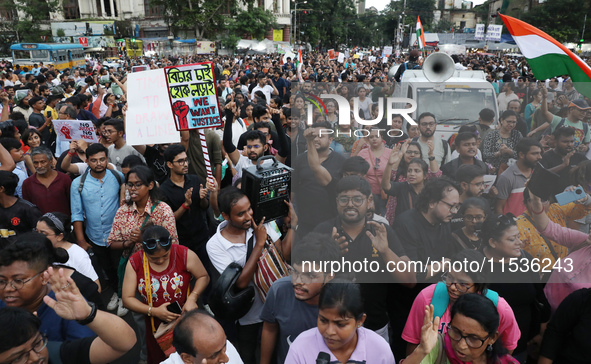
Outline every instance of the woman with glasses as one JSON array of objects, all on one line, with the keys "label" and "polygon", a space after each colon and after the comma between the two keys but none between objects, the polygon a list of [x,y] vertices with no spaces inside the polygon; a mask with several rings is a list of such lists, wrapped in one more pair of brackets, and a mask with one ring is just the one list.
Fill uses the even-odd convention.
[{"label": "woman with glasses", "polygon": [[[452,321],[452,308],[459,298],[466,294],[473,293],[497,298],[496,308],[500,317],[497,331],[508,349],[512,350],[517,346],[517,342],[520,336],[520,332],[511,307],[503,297],[499,297],[495,292],[489,290],[486,283],[488,274],[484,271],[464,269],[460,271],[448,271],[442,275],[442,282],[425,287],[417,296],[414,301],[401,337],[407,342],[407,354],[412,353],[420,342],[421,338],[421,330],[425,317],[425,306],[432,304],[437,307],[435,311],[440,320],[439,331],[445,333],[448,324]],[[474,264],[481,264],[484,258],[480,252],[473,250],[463,250],[452,258],[451,263],[457,262],[468,268]],[[440,305],[446,306],[444,310]]]},{"label": "woman with glasses", "polygon": [[[209,277],[203,265],[195,253],[186,247],[172,242],[172,237],[167,229],[161,226],[154,225],[145,228],[141,235],[141,242],[142,250],[133,254],[130,258],[125,269],[125,277],[123,285],[123,300],[126,307],[137,313],[145,315],[146,344],[148,353],[148,363],[159,363],[165,360],[166,356],[154,337],[154,332],[158,329],[160,324],[173,322],[180,317],[180,312],[174,312],[173,308],[177,303],[182,308],[182,312],[187,312],[197,308],[197,299],[204,290],[209,282]],[[190,289],[192,278],[196,279],[194,289]],[[141,300],[135,297],[139,293]]]},{"label": "woman with glasses", "polygon": [[490,277],[490,287],[503,296],[514,310],[516,319],[522,334],[513,354],[520,362],[525,362],[527,355],[528,343],[535,338],[539,343],[543,329],[550,316],[550,307],[543,291],[543,286],[540,282],[540,271],[536,271],[532,263],[532,258],[530,254],[524,251],[516,221],[512,216],[496,215],[487,218],[484,222],[480,233],[483,240],[483,244],[480,250],[486,257],[488,263],[493,273]]},{"label": "woman with glasses", "polygon": [[178,244],[178,238],[176,228],[176,223],[172,209],[165,203],[161,202],[153,171],[144,165],[132,167],[126,176],[125,180],[130,199],[120,206],[116,213],[107,242],[110,249],[123,250],[118,269],[119,282],[118,295],[120,299],[118,303],[121,308],[117,312],[123,316],[127,313],[121,302],[121,290],[125,267],[130,256],[142,248],[141,229],[148,221],[166,228],[170,233],[173,244]]},{"label": "woman with glasses", "polygon": [[[414,158],[423,158],[421,148],[418,142],[412,141],[412,139],[409,139],[395,146],[391,154],[392,166],[390,177],[391,182],[403,182],[407,181],[406,174],[409,162]],[[385,216],[391,226],[396,216],[397,198],[391,195],[387,203]],[[430,161],[428,170],[425,176],[425,180],[441,177],[442,173],[436,160]]]},{"label": "woman with glasses", "polygon": [[515,359],[510,356],[499,333],[500,316],[495,306],[491,300],[478,294],[467,294],[458,298],[451,310],[451,322],[445,325],[446,333],[441,333],[440,329],[441,325],[439,317],[434,317],[434,307],[427,305],[423,306],[424,314],[424,319],[422,323],[420,344],[416,348],[403,362],[404,364],[471,363],[490,363],[499,364],[518,363]]},{"label": "woman with glasses", "polygon": [[314,363],[322,351],[326,354],[326,363],[354,363],[395,364],[394,357],[386,340],[373,331],[363,327],[366,317],[363,306],[363,301],[359,285],[343,281],[336,283],[334,280],[324,286],[319,297],[317,327],[300,333],[290,347],[284,364],[305,364]]},{"label": "woman with glasses", "polygon": [[383,216],[385,212],[387,196],[385,192],[382,191],[381,184],[383,177],[393,150],[386,147],[384,142],[383,135],[386,131],[381,130],[377,127],[371,127],[367,138],[369,147],[361,150],[358,155],[368,162],[370,167],[365,177],[371,185],[373,197],[374,197],[375,211],[378,214]]},{"label": "woman with glasses", "polygon": [[479,249],[483,243],[478,233],[482,224],[490,211],[490,205],[484,198],[478,197],[470,197],[463,202],[458,214],[463,217],[463,222],[464,226],[456,231],[452,232],[452,236],[455,240],[461,249]]},{"label": "woman with glasses", "polygon": [[499,128],[488,133],[484,139],[483,152],[482,151],[484,162],[491,164],[495,169],[495,171],[498,171],[501,164],[507,164],[509,158],[517,159],[516,147],[518,143],[523,137],[520,132],[515,129],[517,122],[517,114],[511,110],[507,110],[502,113],[499,124]]}]

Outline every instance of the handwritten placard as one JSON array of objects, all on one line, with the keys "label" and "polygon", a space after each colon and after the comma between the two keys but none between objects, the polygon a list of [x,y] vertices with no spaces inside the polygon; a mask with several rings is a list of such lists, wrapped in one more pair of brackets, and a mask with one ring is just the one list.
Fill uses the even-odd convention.
[{"label": "handwritten placard", "polygon": [[127,89],[128,110],[126,118],[126,141],[130,145],[176,143],[180,142],[180,136],[175,126],[174,118],[170,106],[168,91],[163,68],[132,73],[128,74]]},{"label": "handwritten placard", "polygon": [[53,123],[57,136],[58,141],[72,141],[81,139],[91,143],[98,141],[93,123],[91,121],[71,120],[54,120]]},{"label": "handwritten placard", "polygon": [[177,130],[185,130],[218,127],[222,125],[213,68],[213,63],[208,62],[194,64],[165,67],[164,69],[168,92],[175,123]]}]

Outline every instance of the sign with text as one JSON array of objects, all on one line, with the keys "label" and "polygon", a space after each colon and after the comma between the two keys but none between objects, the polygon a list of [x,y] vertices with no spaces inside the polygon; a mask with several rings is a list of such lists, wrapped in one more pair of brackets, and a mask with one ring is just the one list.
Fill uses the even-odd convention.
[{"label": "sign with text", "polygon": [[503,25],[489,25],[487,29],[486,38],[487,41],[500,41],[501,37],[502,29]]},{"label": "sign with text", "polygon": [[88,39],[85,37],[80,37],[78,38],[79,44],[80,44],[84,47],[88,47],[89,46],[88,43]]},{"label": "sign with text", "polygon": [[73,141],[82,139],[89,143],[98,142],[94,126],[91,121],[79,120],[54,120],[53,125],[57,134],[58,141]]},{"label": "sign with text", "polygon": [[128,73],[127,90],[128,109],[126,119],[126,139],[128,144],[133,145],[175,143],[180,142],[180,136],[175,127],[174,117],[170,107],[169,96],[167,90],[164,71],[163,69],[158,69],[132,73]]},{"label": "sign with text", "polygon": [[475,33],[474,38],[477,40],[484,40],[484,35],[485,25],[483,24],[477,24],[475,29]]},{"label": "sign with text", "polygon": [[393,47],[391,46],[385,46],[383,49],[382,55],[385,56],[389,56],[391,55],[393,51]]},{"label": "sign with text", "polygon": [[328,52],[328,56],[330,60],[334,60],[336,58],[335,55],[335,50],[333,49],[329,49]]},{"label": "sign with text", "polygon": [[340,63],[344,63],[345,57],[346,56],[342,53],[339,53],[337,61]]},{"label": "sign with text", "polygon": [[165,67],[165,76],[166,83],[175,123],[177,130],[186,130],[218,127],[222,125],[213,68],[213,63],[208,62],[194,64]]}]

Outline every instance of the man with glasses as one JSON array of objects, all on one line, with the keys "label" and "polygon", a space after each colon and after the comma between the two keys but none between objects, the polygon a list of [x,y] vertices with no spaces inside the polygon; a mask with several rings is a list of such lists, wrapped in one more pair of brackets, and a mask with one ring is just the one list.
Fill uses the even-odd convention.
[{"label": "man with glasses", "polygon": [[173,144],[165,150],[164,155],[166,165],[170,171],[169,177],[159,188],[164,201],[172,208],[175,217],[179,242],[194,251],[207,269],[209,265],[205,245],[209,237],[209,232],[205,212],[209,206],[208,189],[213,189],[213,184],[209,180],[204,184],[200,177],[189,173],[189,160],[184,147],[178,144]]},{"label": "man with glasses", "polygon": [[[414,261],[430,262],[452,257],[456,252],[451,236],[451,220],[461,207],[458,188],[453,181],[443,178],[429,180],[419,195],[414,208],[406,211],[398,216],[394,222],[394,229],[398,234],[409,257]],[[428,271],[426,278],[430,279],[434,272]]]},{"label": "man with glasses", "polygon": [[246,155],[241,154],[231,142],[231,126],[229,125],[230,121],[226,120],[226,127],[224,130],[223,145],[237,172],[238,178],[242,176],[242,169],[247,167],[254,166],[259,158],[263,156],[268,149],[268,146],[265,135],[259,130],[250,130],[243,134],[246,143],[244,147],[244,151]]},{"label": "man with glasses", "polygon": [[[93,330],[98,336],[94,336],[77,339],[56,339],[45,336],[42,319],[30,312],[22,308],[9,307],[0,309],[0,363],[7,364],[47,363],[52,362],[60,362],[64,364],[86,364],[111,362],[121,357],[132,349],[136,342],[136,336],[132,328],[120,318],[106,312],[98,310],[93,304],[87,303],[73,281],[62,272],[54,272],[51,268],[40,277],[32,279],[47,280],[55,294],[54,298],[48,297],[46,311],[50,311],[63,320],[70,322],[78,321],[90,334]],[[14,285],[14,280],[9,283]]]},{"label": "man with glasses", "polygon": [[481,168],[475,165],[461,165],[458,169],[456,173],[456,181],[458,182],[461,189],[460,202],[462,202],[471,197],[482,197],[485,189],[484,176],[485,174]]},{"label": "man with glasses", "polygon": [[409,260],[401,243],[394,231],[388,226],[367,219],[367,212],[373,197],[369,182],[360,176],[348,176],[340,180],[336,186],[336,201],[338,216],[322,223],[316,227],[315,231],[324,234],[330,234],[336,242],[340,246],[343,260],[349,262],[353,265],[357,262],[362,262],[379,267],[374,271],[355,271],[356,282],[363,283],[361,289],[365,304],[365,312],[367,316],[364,326],[376,332],[389,342],[387,303],[388,283],[395,282],[406,284],[414,284],[416,280],[415,274],[409,270],[402,270],[389,273],[386,268],[401,262],[405,262]]},{"label": "man with glasses", "polygon": [[[112,310],[118,307],[118,314],[123,316],[127,313],[116,293],[118,289],[118,281],[117,270],[122,251],[108,248],[108,239],[115,215],[119,207],[120,182],[124,179],[122,172],[112,170],[107,174],[108,149],[99,143],[92,143],[86,150],[86,162],[90,171],[76,178],[71,184],[70,191],[71,210],[72,214],[71,218],[77,243],[85,250],[92,249],[100,265],[106,274],[108,281],[108,285],[115,292],[106,308]],[[101,286],[106,287],[103,280]],[[114,174],[119,174],[119,180]],[[84,177],[84,184],[80,183]]]},{"label": "man with glasses", "polygon": [[108,143],[113,143],[108,147],[109,158],[109,162],[115,165],[118,171],[121,171],[121,165],[124,159],[129,155],[136,155],[141,158],[142,162],[146,163],[144,156],[133,147],[127,144],[124,138],[125,130],[123,120],[117,119],[110,119],[104,123],[103,136]]},{"label": "man with glasses", "polygon": [[[320,292],[323,286],[334,278],[334,274],[325,270],[321,263],[338,260],[341,255],[338,247],[329,235],[310,233],[303,239],[292,257],[291,264],[291,276],[279,279],[270,287],[262,311],[263,329],[261,339],[261,364],[284,363],[290,346],[300,333],[316,326],[318,315],[318,304]],[[275,358],[272,353],[276,353]]]},{"label": "man with glasses", "polygon": [[451,153],[449,145],[445,140],[441,139],[441,141],[436,141],[434,135],[437,125],[435,115],[429,112],[423,112],[418,119],[418,125],[421,136],[417,138],[413,138],[413,141],[417,141],[421,147],[423,158],[428,165],[434,159],[440,167],[451,161]]}]

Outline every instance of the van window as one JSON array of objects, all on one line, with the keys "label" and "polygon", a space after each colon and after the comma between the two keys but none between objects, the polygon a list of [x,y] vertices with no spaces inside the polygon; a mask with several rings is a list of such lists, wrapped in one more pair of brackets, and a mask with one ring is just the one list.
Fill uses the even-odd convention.
[{"label": "van window", "polygon": [[430,112],[434,114],[438,123],[458,125],[478,120],[480,111],[485,108],[496,110],[495,100],[492,89],[475,87],[473,88],[455,88],[447,84],[444,90],[436,90],[432,88],[417,88],[417,109],[416,114],[419,115],[424,112]]}]

